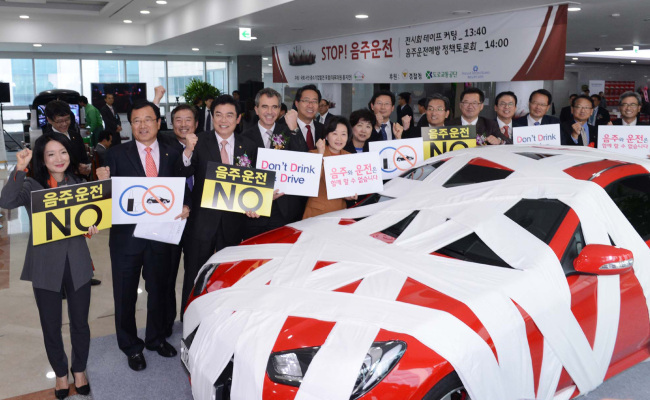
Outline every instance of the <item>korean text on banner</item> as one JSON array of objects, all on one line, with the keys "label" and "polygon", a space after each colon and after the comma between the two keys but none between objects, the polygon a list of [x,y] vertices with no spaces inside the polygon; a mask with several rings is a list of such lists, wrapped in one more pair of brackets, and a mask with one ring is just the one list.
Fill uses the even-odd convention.
[{"label": "korean text on banner", "polygon": [[113,208],[113,225],[124,224],[131,224],[143,222],[158,222],[173,221],[175,217],[182,213],[183,203],[185,192],[185,178],[160,177],[156,178],[134,177],[112,177],[114,195],[112,200]]},{"label": "korean text on banner", "polygon": [[563,79],[567,21],[567,5],[555,5],[461,19],[431,23],[322,40],[277,46],[272,49],[274,82],[345,83],[415,83],[517,81]]},{"label": "korean text on banner", "polygon": [[422,132],[424,156],[424,160],[453,150],[476,147],[477,143],[476,136],[476,126],[472,125],[466,125],[464,126],[448,126],[433,128],[423,127]]},{"label": "korean text on banner", "polygon": [[111,180],[93,182],[36,191],[32,192],[32,224],[33,244],[37,245],[64,239],[85,234],[90,226],[96,225],[100,230],[111,228],[112,211],[111,198]]},{"label": "korean text on banner", "polygon": [[275,172],[234,166],[212,162],[208,162],[204,187],[200,207],[240,213],[251,211],[255,212],[261,216],[270,216],[272,206],[275,176]]},{"label": "korean text on banner", "polygon": [[518,127],[514,127],[512,131],[513,137],[513,145],[548,145],[557,146],[561,145],[561,137],[560,124],[550,124],[548,125]]},{"label": "korean text on banner", "polygon": [[399,176],[413,168],[419,165],[424,161],[423,142],[423,138],[415,138],[411,139],[406,139],[386,141],[379,141],[369,142],[369,151],[380,154],[381,167],[382,175],[384,180]]},{"label": "korean text on banner", "polygon": [[381,170],[381,163],[378,153],[359,153],[355,154],[326,157],[323,158],[327,193],[328,199],[333,199],[378,192],[383,191],[383,184]]},{"label": "korean text on banner", "polygon": [[260,148],[257,155],[256,167],[261,170],[275,171],[275,184],[274,188],[285,194],[315,197],[318,193],[322,164],[322,154],[307,153],[292,151],[277,151],[272,149]]},{"label": "korean text on banner", "polygon": [[598,127],[598,137],[597,148],[615,153],[619,153],[646,159],[649,153],[650,126],[624,126],[602,125]]}]

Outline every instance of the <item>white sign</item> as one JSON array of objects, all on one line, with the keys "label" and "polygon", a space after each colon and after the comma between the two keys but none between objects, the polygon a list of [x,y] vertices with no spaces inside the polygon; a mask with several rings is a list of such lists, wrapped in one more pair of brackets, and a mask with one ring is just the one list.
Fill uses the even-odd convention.
[{"label": "white sign", "polygon": [[424,160],[423,143],[423,137],[418,138],[384,141],[379,141],[369,142],[369,151],[380,154],[381,168],[382,175],[384,180],[399,176],[405,172],[421,164]]},{"label": "white sign", "polygon": [[358,153],[354,154],[336,156],[324,157],[323,161],[328,199],[333,199],[378,192],[383,191],[383,186],[380,159],[378,153]]},{"label": "white sign", "polygon": [[521,127],[513,127],[513,145],[548,145],[557,146],[561,145],[561,137],[560,124],[550,124],[548,125],[531,126]]},{"label": "white sign", "polygon": [[564,57],[566,46],[567,5],[557,5],[407,27],[273,47],[273,82],[346,83],[396,83],[473,82],[564,79]]},{"label": "white sign", "polygon": [[252,32],[251,28],[241,28],[240,26],[239,31],[239,40],[242,41],[251,41],[252,36]]},{"label": "white sign", "polygon": [[112,203],[112,225],[123,224],[132,224],[142,222],[160,222],[171,221],[182,212],[183,202],[185,191],[185,178],[176,178],[164,177],[154,178],[132,177],[112,177],[113,192]]},{"label": "white sign", "polygon": [[650,126],[625,126],[603,125],[598,127],[598,133],[597,148],[612,152],[619,153],[646,159],[650,153],[649,148],[650,130]]},{"label": "white sign", "polygon": [[322,155],[318,154],[284,150],[282,151],[264,148],[260,148],[257,155],[256,166],[257,169],[275,171],[275,184],[274,188],[285,194],[315,197],[318,195],[322,164]]},{"label": "white sign", "polygon": [[589,83],[589,88],[590,92],[592,95],[596,95],[600,93],[605,91],[605,81],[603,80],[590,80]]}]

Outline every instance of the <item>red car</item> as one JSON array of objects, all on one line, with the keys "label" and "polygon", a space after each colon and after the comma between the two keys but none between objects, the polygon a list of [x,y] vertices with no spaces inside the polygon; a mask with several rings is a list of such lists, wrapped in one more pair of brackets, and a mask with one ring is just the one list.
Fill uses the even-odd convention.
[{"label": "red car", "polygon": [[256,237],[215,254],[200,271],[185,314],[181,358],[189,370],[195,399],[375,399],[379,400],[526,399],[571,399],[596,388],[602,381],[650,357],[650,325],[646,292],[650,289],[650,163],[589,148],[490,146],[442,154],[386,184],[383,193],[366,197],[357,207],[305,220]]}]

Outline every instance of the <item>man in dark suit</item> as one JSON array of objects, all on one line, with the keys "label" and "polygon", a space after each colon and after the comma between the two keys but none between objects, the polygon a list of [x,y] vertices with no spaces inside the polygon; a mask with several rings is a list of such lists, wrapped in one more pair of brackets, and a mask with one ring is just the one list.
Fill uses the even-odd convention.
[{"label": "man in dark suit", "polygon": [[498,94],[495,98],[494,108],[497,115],[496,121],[500,130],[507,139],[508,139],[505,144],[512,144],[513,140],[513,117],[517,108],[517,97],[515,93],[511,91],[505,91]]},{"label": "man in dark suit", "polygon": [[370,142],[375,141],[399,139],[403,139],[403,135],[409,129],[411,120],[409,116],[404,116],[402,121],[405,125],[396,122],[390,121],[390,116],[394,110],[395,102],[395,96],[391,91],[382,90],[374,93],[367,107],[376,115],[377,123],[369,140]]},{"label": "man in dark suit", "polygon": [[[170,268],[171,244],[133,237],[135,225],[114,225],[110,230],[109,243],[112,269],[116,332],[119,348],[127,355],[129,367],[136,371],[146,369],[146,362],[142,352],[145,347],[164,357],[174,357],[177,351],[165,339],[166,298]],[[98,168],[97,173],[99,179],[106,179],[110,176],[159,177],[174,177],[177,163],[181,158],[181,152],[164,142],[157,140],[158,131],[161,122],[159,109],[154,104],[144,100],[134,102],[130,118],[133,129],[134,140],[122,146],[110,147],[106,157],[106,167]],[[147,297],[147,323],[144,343],[137,335],[135,316],[138,285],[141,271],[146,283]],[[189,214],[189,196],[185,196],[183,211],[177,218],[186,218]]]},{"label": "man in dark suit", "polygon": [[560,118],[560,122],[569,122],[573,120],[572,108],[571,105],[576,97],[579,95],[574,93],[570,95],[569,100],[569,105],[561,109]]},{"label": "man in dark suit", "polygon": [[81,135],[77,129],[71,129],[73,115],[69,106],[66,102],[59,100],[53,100],[48,103],[45,108],[45,113],[49,126],[45,130],[44,134],[51,132],[56,132],[61,133],[71,140],[72,156],[78,161],[79,165],[78,172],[80,176],[87,176],[91,170],[91,165],[86,151],[85,144]]},{"label": "man in dark suit", "polygon": [[529,100],[529,113],[526,115],[513,120],[513,127],[535,126],[542,125],[556,124],[560,123],[559,119],[553,116],[547,114],[548,111],[552,103],[552,96],[550,92],[544,89],[538,89],[531,93]]},{"label": "man in dark suit", "polygon": [[[183,153],[182,159],[178,167],[184,177],[194,176],[194,183],[192,191],[192,214],[186,226],[185,255],[185,273],[182,304],[186,304],[193,283],[199,270],[212,254],[226,247],[239,244],[243,238],[246,215],[239,213],[202,208],[201,203],[208,162],[214,162],[254,168],[257,151],[255,143],[246,137],[233,134],[241,118],[237,102],[229,95],[223,95],[216,98],[212,104],[211,109],[215,131],[199,133],[197,144],[193,147],[189,142]],[[246,159],[251,161],[247,166]]]},{"label": "man in dark suit", "polygon": [[[272,88],[264,88],[255,97],[255,111],[259,118],[257,126],[252,127],[242,133],[243,136],[248,138],[256,144],[258,148],[267,148],[281,150],[287,150],[304,152],[309,151],[302,135],[291,131],[292,126],[295,130],[297,126],[297,112],[292,112],[289,117],[291,126],[275,123],[280,110],[281,94]],[[305,206],[306,198],[298,196],[275,193],[270,217],[248,218],[246,221],[244,238],[249,238],[299,220],[302,216]]]},{"label": "man in dark suit", "polygon": [[315,119],[324,126],[326,126],[329,120],[335,116],[329,112],[331,102],[325,99],[321,99],[319,103],[318,112],[318,117]]},{"label": "man in dark suit", "polygon": [[641,96],[638,92],[628,91],[621,94],[619,100],[619,108],[621,112],[621,117],[613,122],[613,125],[629,126],[642,125],[647,125],[640,121],[638,117],[641,109],[642,101]]},{"label": "man in dark suit", "polygon": [[105,104],[100,111],[103,120],[105,125],[105,129],[111,132],[112,136],[112,141],[111,145],[114,146],[121,143],[121,136],[120,132],[122,131],[121,120],[119,114],[115,111],[113,107],[114,101],[114,95],[109,93],[104,96]]},{"label": "man in dark suit", "polygon": [[597,126],[588,124],[589,117],[591,116],[593,108],[593,101],[589,96],[581,95],[574,99],[572,104],[573,120],[568,122],[561,123],[561,144],[573,146],[588,146],[595,147],[597,140]]},{"label": "man in dark suit", "polygon": [[106,130],[102,130],[98,136],[98,142],[94,149],[94,153],[96,154],[97,162],[97,166],[100,167],[105,165],[105,158],[107,150],[110,146],[111,142],[111,132]]},{"label": "man in dark suit", "polygon": [[204,99],[204,107],[199,108],[197,114],[196,120],[198,123],[198,127],[195,132],[201,132],[214,130],[213,129],[212,119],[210,111],[210,107],[215,98],[214,96],[210,95]]},{"label": "man in dark suit", "polygon": [[590,125],[607,125],[611,121],[611,117],[609,111],[605,108],[601,106],[601,99],[600,95],[591,95],[591,98],[594,104],[594,110],[592,111],[592,115],[589,120]]},{"label": "man in dark suit", "polygon": [[298,114],[298,129],[304,138],[309,150],[316,149],[315,144],[319,139],[324,138],[324,125],[314,119],[317,107],[322,99],[321,94],[315,85],[305,85],[296,92],[294,103]]},{"label": "man in dark suit", "polygon": [[502,134],[496,121],[488,119],[479,115],[484,106],[485,96],[482,90],[475,87],[468,87],[460,94],[460,104],[461,116],[450,121],[449,126],[460,125],[476,125],[477,143],[482,144],[490,144],[494,145],[507,143],[508,139]]}]

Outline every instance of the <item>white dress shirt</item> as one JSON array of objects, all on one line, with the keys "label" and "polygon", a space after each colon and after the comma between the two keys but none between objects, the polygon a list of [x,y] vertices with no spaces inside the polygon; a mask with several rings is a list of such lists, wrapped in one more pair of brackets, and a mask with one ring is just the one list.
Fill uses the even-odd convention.
[{"label": "white dress shirt", "polygon": [[476,125],[478,120],[478,116],[474,121],[470,122],[466,121],[464,118],[464,117],[461,116],[461,121],[462,125]]},{"label": "white dress shirt", "polygon": [[529,113],[527,117],[528,126],[535,126],[535,122],[539,122],[539,125],[542,125],[542,120],[541,117],[539,121],[536,121],[534,118],[533,119]]}]

